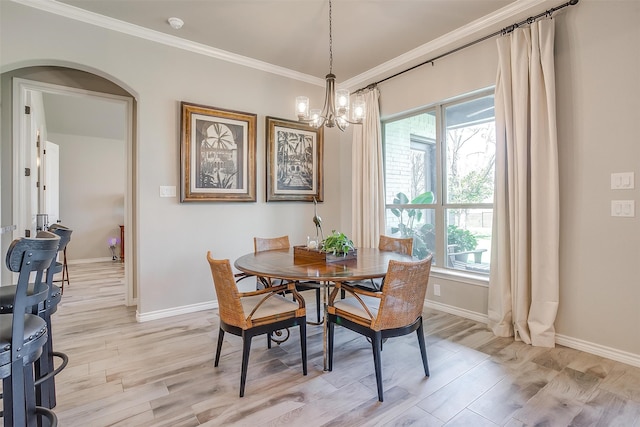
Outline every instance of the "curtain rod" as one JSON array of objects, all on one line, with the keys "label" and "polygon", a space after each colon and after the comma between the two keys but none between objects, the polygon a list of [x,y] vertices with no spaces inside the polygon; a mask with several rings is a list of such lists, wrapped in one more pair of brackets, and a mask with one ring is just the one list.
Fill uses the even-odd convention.
[{"label": "curtain rod", "polygon": [[391,79],[422,66],[431,63],[433,66],[435,61],[486,40],[497,36],[509,34],[522,25],[534,23],[537,20],[543,17],[547,16],[551,17],[551,14],[566,7],[576,5],[580,0],[571,0],[565,3],[534,16],[528,18],[524,20],[511,25],[493,33],[439,55],[435,57],[404,70],[396,73],[383,79],[368,85],[355,91],[356,93],[364,90],[371,89],[381,83]]}]

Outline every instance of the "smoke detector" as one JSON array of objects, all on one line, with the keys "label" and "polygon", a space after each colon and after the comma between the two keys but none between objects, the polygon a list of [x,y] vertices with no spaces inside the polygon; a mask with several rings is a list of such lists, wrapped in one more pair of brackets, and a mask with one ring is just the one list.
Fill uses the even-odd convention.
[{"label": "smoke detector", "polygon": [[183,20],[179,19],[181,18],[174,17],[172,17],[168,19],[168,22],[172,28],[177,29],[175,30],[181,29],[184,24]]}]

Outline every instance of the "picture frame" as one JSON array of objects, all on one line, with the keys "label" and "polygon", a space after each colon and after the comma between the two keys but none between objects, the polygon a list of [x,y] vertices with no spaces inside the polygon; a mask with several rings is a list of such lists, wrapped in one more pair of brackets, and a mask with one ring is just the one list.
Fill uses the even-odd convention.
[{"label": "picture frame", "polygon": [[256,202],[256,130],[257,118],[256,114],[223,109],[185,102],[181,103],[181,202]]},{"label": "picture frame", "polygon": [[315,199],[319,202],[323,201],[323,127],[315,128],[303,123],[270,117],[266,117],[265,127],[267,148],[266,153],[266,184],[267,202],[276,201],[302,201],[311,202]]}]

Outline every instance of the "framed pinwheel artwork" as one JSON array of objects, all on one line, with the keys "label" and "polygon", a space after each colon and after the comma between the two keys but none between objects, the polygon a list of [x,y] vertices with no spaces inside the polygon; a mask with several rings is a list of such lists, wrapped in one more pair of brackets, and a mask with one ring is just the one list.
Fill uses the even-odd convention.
[{"label": "framed pinwheel artwork", "polygon": [[209,107],[185,102],[181,102],[181,202],[210,202],[214,201],[233,202],[256,202],[256,114]]}]

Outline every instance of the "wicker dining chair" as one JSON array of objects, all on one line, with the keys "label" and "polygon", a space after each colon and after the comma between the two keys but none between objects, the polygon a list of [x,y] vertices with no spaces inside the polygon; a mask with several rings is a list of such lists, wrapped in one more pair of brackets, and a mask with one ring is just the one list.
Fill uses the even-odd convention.
[{"label": "wicker dining chair", "polygon": [[[382,251],[388,251],[411,256],[413,252],[413,238],[410,237],[406,238],[398,238],[384,235],[380,235],[378,249]],[[375,292],[379,292],[383,286],[384,278],[373,278],[373,279],[351,282],[347,283],[350,285],[358,288]],[[340,297],[345,298],[344,290]]]},{"label": "wicker dining chair", "polygon": [[[288,235],[284,235],[284,236],[272,238],[266,238],[254,237],[254,253],[271,250],[286,249],[290,248],[290,244]],[[320,323],[320,318],[321,310],[320,306],[321,300],[321,287],[319,283],[315,282],[308,282],[296,282],[296,288],[298,291],[311,290],[315,290],[316,304],[317,322]],[[264,285],[269,286],[273,285],[270,281],[265,278],[258,278]],[[282,281],[274,284],[283,284]]]},{"label": "wicker dining chair", "polygon": [[[208,251],[207,256],[210,267],[218,301],[220,324],[214,366],[218,367],[225,332],[242,337],[243,343],[240,388],[239,396],[243,398],[245,387],[251,342],[254,336],[265,334],[270,334],[278,330],[299,326],[301,347],[303,374],[307,376],[306,321],[306,315],[304,299],[296,290],[294,282],[249,292],[239,292],[231,266],[228,259],[215,260]],[[279,294],[286,290],[293,294],[295,301],[290,300]]]},{"label": "wicker dining chair", "polygon": [[[416,331],[424,368],[425,376],[429,376],[429,370],[424,336],[422,314],[424,301],[426,293],[432,258],[430,256],[423,260],[411,262],[390,260],[384,286],[380,292],[371,292],[338,282],[330,296],[328,310],[328,370],[332,371],[333,365],[334,331],[336,324],[363,335],[370,339],[372,346],[379,402],[383,402],[383,387],[381,367],[381,353],[383,339],[405,335]],[[335,300],[340,290],[346,291],[348,298]]]}]

